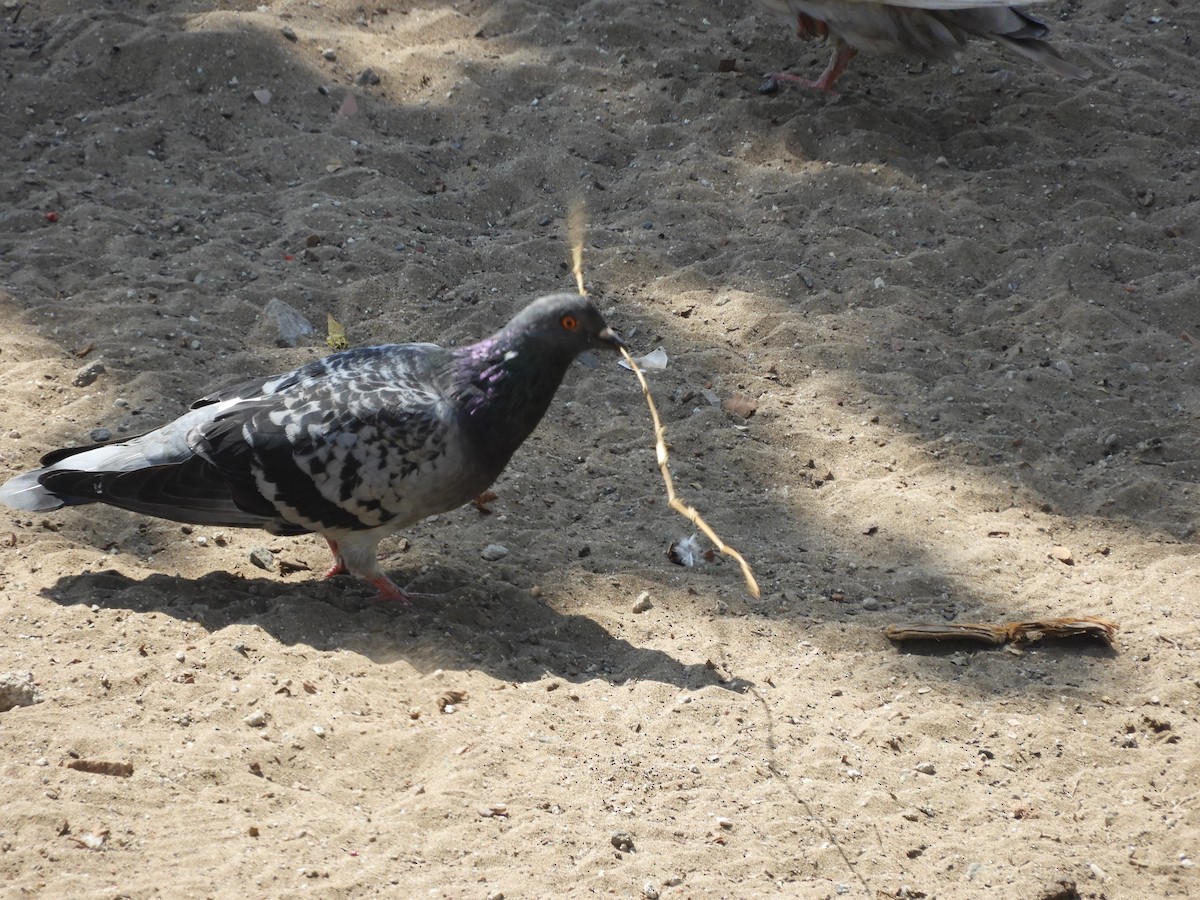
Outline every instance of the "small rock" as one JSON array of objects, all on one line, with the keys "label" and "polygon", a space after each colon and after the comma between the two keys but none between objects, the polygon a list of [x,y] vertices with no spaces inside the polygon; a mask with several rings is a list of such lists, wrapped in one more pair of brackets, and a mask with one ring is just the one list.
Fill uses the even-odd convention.
[{"label": "small rock", "polygon": [[927,761],[916,764],[915,771],[922,774],[931,775],[935,774],[935,766],[930,762]]},{"label": "small rock", "polygon": [[19,706],[29,706],[40,702],[44,699],[34,683],[34,677],[32,671],[10,671],[0,675],[0,712],[4,712]]},{"label": "small rock", "polygon": [[252,92],[255,99],[262,105],[266,105],[270,103],[272,98],[272,92],[268,89],[262,88],[264,89],[258,89]]},{"label": "small rock", "polygon": [[1056,546],[1051,550],[1050,555],[1052,558],[1068,566],[1073,566],[1075,562],[1072,551],[1068,548],[1064,546]]},{"label": "small rock", "polygon": [[314,334],[314,327],[302,314],[289,304],[277,298],[272,298],[263,310],[263,316],[273,324],[276,331],[276,345],[284,347],[296,347],[302,337]]},{"label": "small rock", "polygon": [[484,560],[491,561],[497,561],[507,556],[509,552],[508,548],[499,544],[488,544],[481,552],[481,556]]},{"label": "small rock", "polygon": [[98,850],[103,849],[109,836],[110,832],[106,829],[98,832],[90,832],[82,834],[78,836],[68,836],[70,840],[74,841],[79,847],[90,850]]},{"label": "small rock", "polygon": [[325,60],[330,61],[335,61],[337,57],[336,51],[332,48],[326,48],[322,50],[322,56]]},{"label": "small rock", "polygon": [[94,442],[101,443],[109,441],[112,439],[112,432],[108,429],[101,426],[90,431],[89,436]]},{"label": "small rock", "polygon": [[104,364],[101,360],[94,360],[77,370],[72,380],[72,384],[76,387],[86,387],[96,381],[99,376],[106,373],[106,368]]},{"label": "small rock", "polygon": [[261,710],[256,710],[244,717],[243,721],[247,726],[254,727],[264,727],[267,723],[266,714]]},{"label": "small rock", "polygon": [[733,822],[730,818],[722,816],[718,816],[715,821],[719,827],[725,830],[731,830],[733,827]]},{"label": "small rock", "polygon": [[297,42],[298,37],[294,30],[290,27],[286,26],[280,29],[280,32],[283,37],[290,42]]},{"label": "small rock", "polygon": [[881,277],[876,277],[873,282],[873,289],[879,290],[885,288],[886,284],[885,280]]},{"label": "small rock", "polygon": [[642,889],[642,896],[647,900],[659,900],[660,894],[659,890],[653,882],[646,882]]},{"label": "small rock", "polygon": [[653,607],[649,592],[644,591],[640,593],[632,607],[632,612],[636,614],[644,613]]},{"label": "small rock", "polygon": [[752,417],[758,409],[758,402],[741,394],[736,394],[725,400],[721,408],[727,413],[745,419]]},{"label": "small rock", "polygon": [[380,81],[380,77],[373,69],[367,68],[361,72],[356,82],[361,86],[379,85]]},{"label": "small rock", "polygon": [[873,597],[866,597],[861,601],[861,605],[864,610],[871,611],[877,610],[879,607],[879,601]]},{"label": "small rock", "polygon": [[635,850],[633,837],[628,832],[618,831],[613,834],[610,841],[613,847],[622,852],[630,852]]},{"label": "small rock", "polygon": [[260,547],[250,551],[249,558],[252,564],[261,569],[268,571],[274,571],[276,565],[276,561],[274,556],[269,549]]},{"label": "small rock", "polygon": [[323,726],[317,725],[312,726],[312,730],[315,735],[320,738],[324,738],[327,733],[326,729]]}]

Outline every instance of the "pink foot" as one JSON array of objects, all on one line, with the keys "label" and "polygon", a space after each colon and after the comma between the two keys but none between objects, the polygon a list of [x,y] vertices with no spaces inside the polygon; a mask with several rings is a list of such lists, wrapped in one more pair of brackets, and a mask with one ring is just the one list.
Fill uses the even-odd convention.
[{"label": "pink foot", "polygon": [[833,95],[840,93],[832,87],[837,78],[828,79],[824,76],[815,81],[803,78],[788,72],[779,72],[768,75],[766,83],[772,81],[784,81],[800,85],[804,87]]},{"label": "pink foot", "polygon": [[769,75],[764,83],[764,88],[774,81],[787,81],[800,84],[812,89],[831,94],[838,94],[833,85],[844,72],[850,62],[857,54],[857,50],[839,41],[825,69],[816,81],[811,81],[786,72],[782,72]]},{"label": "pink foot", "polygon": [[385,602],[398,603],[404,605],[411,605],[411,596],[401,589],[385,575],[381,575],[377,578],[367,580],[380,592],[370,599],[376,602]]}]

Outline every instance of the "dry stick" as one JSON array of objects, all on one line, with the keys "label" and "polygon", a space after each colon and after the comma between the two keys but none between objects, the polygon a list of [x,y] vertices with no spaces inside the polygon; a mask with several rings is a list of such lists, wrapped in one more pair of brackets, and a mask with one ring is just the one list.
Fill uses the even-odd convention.
[{"label": "dry stick", "polygon": [[631,367],[639,382],[650,411],[655,431],[655,445],[657,461],[667,492],[669,506],[689,520],[709,538],[719,551],[733,558],[739,563],[749,591],[756,600],[761,595],[759,586],[749,565],[739,552],[725,544],[694,508],[683,503],[676,495],[672,476],[668,464],[668,454],[665,438],[665,428],[662,424],[646,379],[626,348],[622,347],[621,352]]},{"label": "dry stick", "polygon": [[586,223],[586,209],[582,199],[577,199],[572,205],[568,214],[568,235],[572,248],[572,271],[576,280],[580,296],[588,296],[584,285],[582,261],[584,238]]},{"label": "dry stick", "polygon": [[[703,532],[721,552],[735,559],[741,567],[749,592],[757,600],[761,595],[760,588],[749,565],[739,552],[725,544],[694,508],[683,503],[675,493],[674,484],[668,465],[668,455],[664,428],[653,400],[647,380],[626,348],[622,347],[621,352],[637,377],[651,414],[655,432],[657,462],[667,491],[669,506],[682,515]],[[572,246],[572,270],[581,296],[588,296],[584,285],[582,260],[585,224],[585,209],[581,200],[571,206],[568,217],[568,236]]]}]

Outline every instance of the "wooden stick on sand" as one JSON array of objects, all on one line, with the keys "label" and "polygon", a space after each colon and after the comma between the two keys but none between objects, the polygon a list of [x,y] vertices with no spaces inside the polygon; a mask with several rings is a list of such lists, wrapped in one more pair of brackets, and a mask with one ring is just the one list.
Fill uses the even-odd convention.
[{"label": "wooden stick on sand", "polygon": [[[752,596],[757,599],[761,596],[760,589],[750,566],[739,552],[725,544],[694,508],[681,501],[676,493],[670,469],[665,433],[646,378],[626,348],[622,347],[621,352],[639,381],[650,412],[654,427],[656,458],[666,488],[669,507],[683,516],[704,533],[720,552],[736,560],[740,566],[748,589]],[[568,225],[572,248],[573,270],[580,295],[587,296],[583,281],[582,262],[584,218],[584,206],[579,202],[570,211]]]}]

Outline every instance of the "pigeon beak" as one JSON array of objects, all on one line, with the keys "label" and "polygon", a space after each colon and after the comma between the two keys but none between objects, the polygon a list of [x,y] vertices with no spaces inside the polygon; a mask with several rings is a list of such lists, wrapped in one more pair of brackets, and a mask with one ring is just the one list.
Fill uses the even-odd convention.
[{"label": "pigeon beak", "polygon": [[618,350],[625,347],[624,343],[612,328],[607,326],[595,335],[597,340],[615,350]]}]

